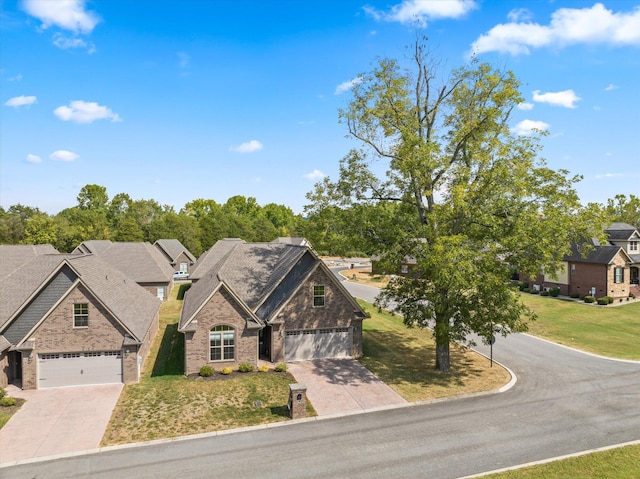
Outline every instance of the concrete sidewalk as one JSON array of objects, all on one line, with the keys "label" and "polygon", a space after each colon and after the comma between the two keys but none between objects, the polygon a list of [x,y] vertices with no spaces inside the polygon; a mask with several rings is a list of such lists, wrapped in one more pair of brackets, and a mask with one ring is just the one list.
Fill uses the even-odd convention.
[{"label": "concrete sidewalk", "polygon": [[404,399],[356,360],[355,359],[325,359],[287,363],[288,369],[294,376],[297,381],[307,386],[307,396],[319,416],[358,411],[393,405],[407,403]]},{"label": "concrete sidewalk", "polygon": [[101,440],[123,387],[123,383],[106,385],[83,386],[24,391],[11,385],[6,388],[8,395],[18,398],[25,398],[27,401],[0,431],[0,463],[75,452],[97,448]]}]

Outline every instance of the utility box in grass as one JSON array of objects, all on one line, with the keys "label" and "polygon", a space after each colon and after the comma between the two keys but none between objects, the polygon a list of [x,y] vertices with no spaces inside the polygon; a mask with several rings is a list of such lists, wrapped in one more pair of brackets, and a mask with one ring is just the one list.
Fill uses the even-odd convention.
[{"label": "utility box in grass", "polygon": [[288,406],[290,419],[306,418],[306,386],[303,384],[297,383],[295,384],[289,384],[290,392]]}]

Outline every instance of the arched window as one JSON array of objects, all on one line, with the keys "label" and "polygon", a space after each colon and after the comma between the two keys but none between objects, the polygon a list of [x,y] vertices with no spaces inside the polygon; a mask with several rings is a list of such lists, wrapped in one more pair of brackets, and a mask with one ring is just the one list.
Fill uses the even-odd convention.
[{"label": "arched window", "polygon": [[210,332],[210,361],[215,361],[234,360],[235,356],[235,330],[229,326],[223,325],[212,328]]}]

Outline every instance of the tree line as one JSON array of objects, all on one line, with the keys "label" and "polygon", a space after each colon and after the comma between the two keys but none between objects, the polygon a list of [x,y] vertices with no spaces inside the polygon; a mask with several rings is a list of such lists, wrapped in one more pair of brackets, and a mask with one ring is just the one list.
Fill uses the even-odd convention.
[{"label": "tree line", "polygon": [[35,207],[18,204],[9,206],[6,210],[0,206],[0,244],[51,244],[61,252],[69,252],[85,240],[148,241],[152,243],[161,238],[174,238],[179,240],[197,257],[221,238],[236,237],[249,242],[270,241],[280,236],[301,236],[303,232],[303,218],[284,205],[272,203],[260,206],[255,198],[238,195],[230,198],[222,205],[211,199],[198,199],[188,202],[178,212],[171,205],[163,205],[152,199],[133,200],[127,193],[119,193],[110,198],[104,185],[88,184],[79,191],[76,205],[51,215]]}]

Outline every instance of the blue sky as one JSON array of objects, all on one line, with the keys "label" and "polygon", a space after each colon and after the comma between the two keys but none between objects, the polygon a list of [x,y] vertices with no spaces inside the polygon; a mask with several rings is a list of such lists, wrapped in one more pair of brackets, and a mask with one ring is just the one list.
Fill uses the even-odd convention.
[{"label": "blue sky", "polygon": [[603,202],[619,193],[640,195],[640,1],[495,1],[467,0],[389,1],[93,0],[0,0],[0,203],[4,208],[17,203],[38,207],[51,214],[75,204],[80,187],[92,183],[106,186],[110,197],[123,191],[135,199],[153,199],[180,209],[187,201],[206,197],[223,203],[232,195],[254,196],[260,204],[283,203],[302,213],[306,194],[324,174],[336,178],[339,161],[355,144],[338,121],[338,109],[349,101],[349,82],[374,66],[377,57],[403,58],[419,22],[433,52],[448,68],[462,65],[474,50],[481,60],[512,70],[521,81],[525,103],[513,113],[511,129],[525,135],[532,126],[548,130],[541,155],[553,169],[563,168],[585,177],[577,188],[583,202]]}]

